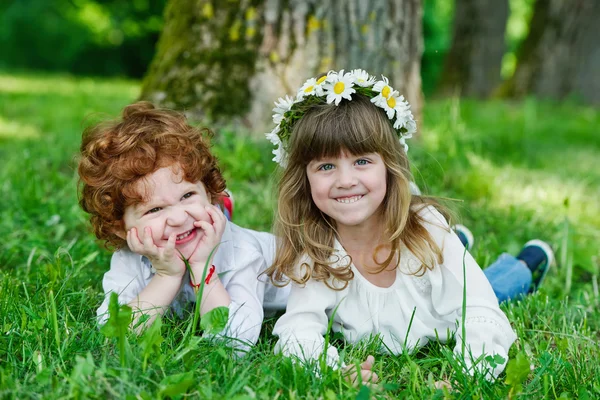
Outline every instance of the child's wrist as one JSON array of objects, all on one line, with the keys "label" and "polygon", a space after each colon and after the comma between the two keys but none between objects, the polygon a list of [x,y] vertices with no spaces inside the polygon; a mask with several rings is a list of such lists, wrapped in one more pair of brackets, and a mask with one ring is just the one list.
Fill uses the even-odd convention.
[{"label": "child's wrist", "polygon": [[170,275],[161,273],[157,271],[157,272],[152,279],[157,280],[166,285],[181,285],[182,280],[183,276]]},{"label": "child's wrist", "polygon": [[194,265],[191,265],[190,284],[193,286],[198,286],[202,283],[208,285],[217,281],[218,281],[218,275],[216,272],[216,267],[212,264],[208,264],[206,262],[202,263],[198,263]]}]

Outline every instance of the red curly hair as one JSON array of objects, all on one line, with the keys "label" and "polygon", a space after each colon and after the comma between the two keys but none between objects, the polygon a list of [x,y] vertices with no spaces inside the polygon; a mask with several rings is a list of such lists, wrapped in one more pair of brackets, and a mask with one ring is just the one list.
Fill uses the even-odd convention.
[{"label": "red curly hair", "polygon": [[220,195],[225,189],[225,181],[218,167],[216,158],[210,151],[208,139],[213,134],[207,129],[198,129],[189,125],[183,114],[168,109],[158,109],[148,102],[138,102],[124,108],[120,120],[106,121],[89,127],[83,131],[78,169],[80,194],[79,203],[83,210],[90,214],[90,222],[97,238],[104,241],[106,246],[120,248],[126,246],[126,241],[116,234],[124,229],[123,218],[126,207],[143,201],[143,194],[136,190],[136,182],[163,167],[178,165],[182,170],[185,180],[192,182],[202,181],[212,202],[218,201]]}]

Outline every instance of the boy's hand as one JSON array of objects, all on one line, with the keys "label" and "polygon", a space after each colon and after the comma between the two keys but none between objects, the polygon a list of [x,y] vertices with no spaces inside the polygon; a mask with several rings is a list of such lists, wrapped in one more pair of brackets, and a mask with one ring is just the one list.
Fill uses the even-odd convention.
[{"label": "boy's hand", "polygon": [[190,264],[195,271],[203,271],[206,265],[210,265],[211,261],[209,257],[211,253],[220,242],[225,229],[227,219],[223,213],[218,207],[211,204],[205,207],[206,211],[212,219],[212,223],[205,221],[198,221],[194,222],[194,226],[202,230],[204,235],[203,235],[194,252],[188,260]]},{"label": "boy's hand", "polygon": [[127,244],[132,252],[145,256],[149,259],[157,274],[165,276],[169,276],[182,277],[185,273],[185,265],[175,247],[176,237],[175,233],[171,234],[165,247],[157,247],[152,237],[152,232],[150,227],[145,227],[141,240],[135,227],[127,231]]},{"label": "boy's hand", "polygon": [[[375,386],[379,379],[377,374],[372,371],[373,365],[375,360],[373,356],[369,355],[365,361],[359,366],[360,370],[357,370],[356,366],[354,365],[347,366],[344,370],[345,377],[347,381],[354,385],[363,384],[371,387]],[[360,379],[358,378],[360,373]]]}]

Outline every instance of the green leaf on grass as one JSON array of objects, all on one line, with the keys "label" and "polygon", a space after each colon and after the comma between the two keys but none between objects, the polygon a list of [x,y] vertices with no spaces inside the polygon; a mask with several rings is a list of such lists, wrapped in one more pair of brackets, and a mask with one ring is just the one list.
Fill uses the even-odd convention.
[{"label": "green leaf on grass", "polygon": [[203,315],[200,321],[200,326],[205,333],[212,334],[216,334],[222,331],[226,326],[228,320],[229,314],[229,308],[224,306],[220,306],[222,307],[217,307]]},{"label": "green leaf on grass", "polygon": [[118,296],[114,291],[111,295],[109,303],[109,317],[105,324],[101,329],[101,332],[107,337],[117,337],[121,366],[124,367],[126,363],[126,354],[128,351],[128,343],[126,340],[126,336],[132,316],[132,308],[126,305],[119,305]]},{"label": "green leaf on grass", "polygon": [[113,292],[111,295],[108,309],[109,311],[109,317],[105,324],[101,329],[101,332],[107,337],[119,337],[127,332],[130,322],[131,322],[132,310],[128,305],[119,305],[117,293]]},{"label": "green leaf on grass", "polygon": [[156,353],[159,361],[161,358],[161,351],[160,346],[164,339],[161,335],[162,321],[161,317],[157,317],[150,327],[146,330],[143,336],[140,341],[140,346],[143,352],[143,357],[142,370],[145,372],[147,364],[149,357]]},{"label": "green leaf on grass", "polygon": [[505,358],[497,354],[492,355],[494,356],[490,355],[486,356],[485,359],[492,368],[496,368],[498,365],[502,365],[506,362]]},{"label": "green leaf on grass", "polygon": [[523,383],[527,378],[530,372],[530,363],[527,357],[524,352],[519,352],[515,358],[511,359],[508,363],[506,370],[506,376],[505,383],[510,386],[514,387]]},{"label": "green leaf on grass", "polygon": [[180,395],[186,392],[195,383],[193,375],[193,371],[189,371],[189,372],[168,376],[163,379],[160,383],[160,395],[172,397]]},{"label": "green leaf on grass", "polygon": [[360,388],[360,389],[356,397],[356,400],[369,400],[371,397],[371,391],[369,387],[364,385]]}]

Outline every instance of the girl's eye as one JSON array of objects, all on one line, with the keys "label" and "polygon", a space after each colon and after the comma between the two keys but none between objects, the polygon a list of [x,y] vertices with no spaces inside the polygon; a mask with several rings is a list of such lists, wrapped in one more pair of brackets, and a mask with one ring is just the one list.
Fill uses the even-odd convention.
[{"label": "girl's eye", "polygon": [[151,214],[155,213],[161,210],[161,208],[159,207],[155,207],[147,211],[144,215]]},{"label": "girl's eye", "polygon": [[193,192],[189,192],[185,194],[181,197],[184,199],[187,199],[191,197],[196,193]]},{"label": "girl's eye", "polygon": [[331,164],[324,164],[320,166],[319,166],[318,170],[327,171],[332,169],[333,167],[333,165]]},{"label": "girl's eye", "polygon": [[366,165],[370,162],[368,160],[364,159],[360,159],[356,161],[356,164],[362,166],[362,165]]}]

